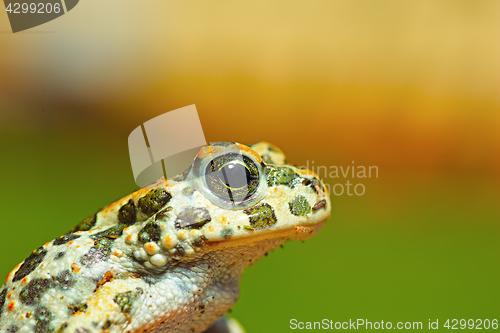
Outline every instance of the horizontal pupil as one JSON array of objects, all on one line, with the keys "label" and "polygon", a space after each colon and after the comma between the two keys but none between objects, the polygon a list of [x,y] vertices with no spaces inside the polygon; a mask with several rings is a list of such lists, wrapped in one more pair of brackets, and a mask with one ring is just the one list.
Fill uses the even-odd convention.
[{"label": "horizontal pupil", "polygon": [[247,169],[242,165],[238,163],[232,163],[223,167],[221,171],[222,175],[222,180],[228,187],[233,188],[240,188],[247,185],[250,179],[250,175]]},{"label": "horizontal pupil", "polygon": [[234,154],[227,154],[214,159],[207,166],[205,170],[205,178],[207,187],[213,194],[222,199],[234,202],[240,202],[250,197],[257,189],[259,182],[259,172],[256,165],[248,157]]}]

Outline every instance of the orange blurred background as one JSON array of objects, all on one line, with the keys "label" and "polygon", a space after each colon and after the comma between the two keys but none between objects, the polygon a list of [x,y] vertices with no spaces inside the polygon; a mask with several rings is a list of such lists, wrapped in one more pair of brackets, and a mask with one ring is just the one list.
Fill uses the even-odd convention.
[{"label": "orange blurred background", "polygon": [[[273,142],[286,153],[290,163],[332,166],[379,166],[379,178],[362,180],[367,190],[365,196],[332,196],[334,210],[331,221],[313,240],[275,252],[244,275],[241,300],[234,311],[251,333],[265,326],[267,331],[285,332],[291,315],[311,320],[334,314],[341,318],[416,319],[497,315],[499,309],[500,152],[500,1],[438,1],[188,1],[84,0],[61,18],[24,32],[12,34],[6,14],[0,13],[0,143],[3,154],[0,170],[6,191],[0,195],[5,218],[0,226],[5,241],[0,246],[0,253],[14,253],[2,259],[0,274],[6,274],[36,246],[58,236],[89,213],[135,189],[127,151],[127,135],[141,123],[163,113],[187,105],[196,104],[207,141]],[[327,178],[330,185],[346,180]],[[23,234],[23,241],[6,236]],[[262,302],[264,293],[271,302]]]},{"label": "orange blurred background", "polygon": [[[0,87],[3,121],[10,129],[15,120],[36,127],[38,118],[86,118],[122,135],[138,124],[159,114],[186,105],[196,103],[208,141],[232,139],[249,142],[265,139],[285,147],[292,146],[292,155],[307,150],[307,156],[318,156],[326,164],[329,160],[327,152],[363,163],[370,163],[389,167],[500,170],[500,5],[497,1],[471,2],[398,1],[320,1],[305,3],[300,1],[212,2],[144,2],[129,0],[85,0],[77,9],[47,24],[16,34],[8,34],[9,27],[6,15],[0,15]],[[20,106],[25,113],[22,117],[11,109]],[[33,114],[43,112],[49,117]]]}]

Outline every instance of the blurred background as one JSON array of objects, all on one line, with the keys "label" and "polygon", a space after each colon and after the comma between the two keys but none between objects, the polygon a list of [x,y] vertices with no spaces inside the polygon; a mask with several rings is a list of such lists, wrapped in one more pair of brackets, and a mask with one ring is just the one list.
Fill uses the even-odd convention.
[{"label": "blurred background", "polygon": [[85,0],[61,18],[24,32],[12,34],[6,13],[0,13],[0,136],[1,160],[0,276],[4,276],[38,246],[62,234],[87,215],[136,189],[128,156],[127,137],[141,123],[163,113],[187,105],[196,104],[207,141],[273,142],[286,153],[290,164],[324,166],[378,166],[378,176],[370,179],[323,177],[332,186],[337,183],[364,184],[364,196],[332,195],[332,217],[317,236],[305,242],[287,243],[244,273],[240,300],[232,312],[250,332],[289,332],[291,319],[302,321],[365,319],[372,321],[422,321],[426,329],[428,320],[465,319],[500,319],[500,25],[500,1],[431,1],[185,1]]}]

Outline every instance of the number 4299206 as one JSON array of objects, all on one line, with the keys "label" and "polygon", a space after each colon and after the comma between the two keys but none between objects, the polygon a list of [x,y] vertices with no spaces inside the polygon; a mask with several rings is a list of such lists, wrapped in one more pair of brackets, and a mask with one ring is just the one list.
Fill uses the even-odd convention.
[{"label": "number 4299206", "polygon": [[53,3],[29,3],[31,4],[25,3],[9,3],[6,9],[7,12],[16,14],[27,13],[36,13],[40,14],[47,13],[61,13],[61,4],[59,3],[51,4]]},{"label": "number 4299206", "polygon": [[469,320],[463,319],[448,319],[444,325],[445,328],[452,329],[491,329],[498,329],[498,319],[492,319],[494,320],[486,319],[467,319]]}]

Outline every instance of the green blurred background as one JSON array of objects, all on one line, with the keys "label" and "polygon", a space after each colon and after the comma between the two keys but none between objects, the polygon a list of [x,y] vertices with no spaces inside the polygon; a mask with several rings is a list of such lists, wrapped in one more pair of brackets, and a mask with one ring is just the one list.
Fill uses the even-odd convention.
[{"label": "green blurred background", "polygon": [[207,141],[273,142],[284,150],[292,164],[334,166],[378,166],[378,179],[325,178],[328,183],[364,183],[366,190],[364,196],[332,195],[333,216],[317,236],[303,243],[287,243],[244,273],[240,300],[232,312],[250,332],[288,332],[290,318],[302,321],[365,319],[372,321],[417,321],[440,320],[441,327],[447,318],[468,319],[500,318],[500,2],[496,1],[307,1],[183,1],[85,0],[63,17],[25,32],[11,34],[6,14],[0,13],[0,133],[1,163],[0,276],[4,276],[38,246],[62,234],[87,215],[136,189],[128,157],[127,136],[138,125],[160,114],[190,104],[196,104]]}]

